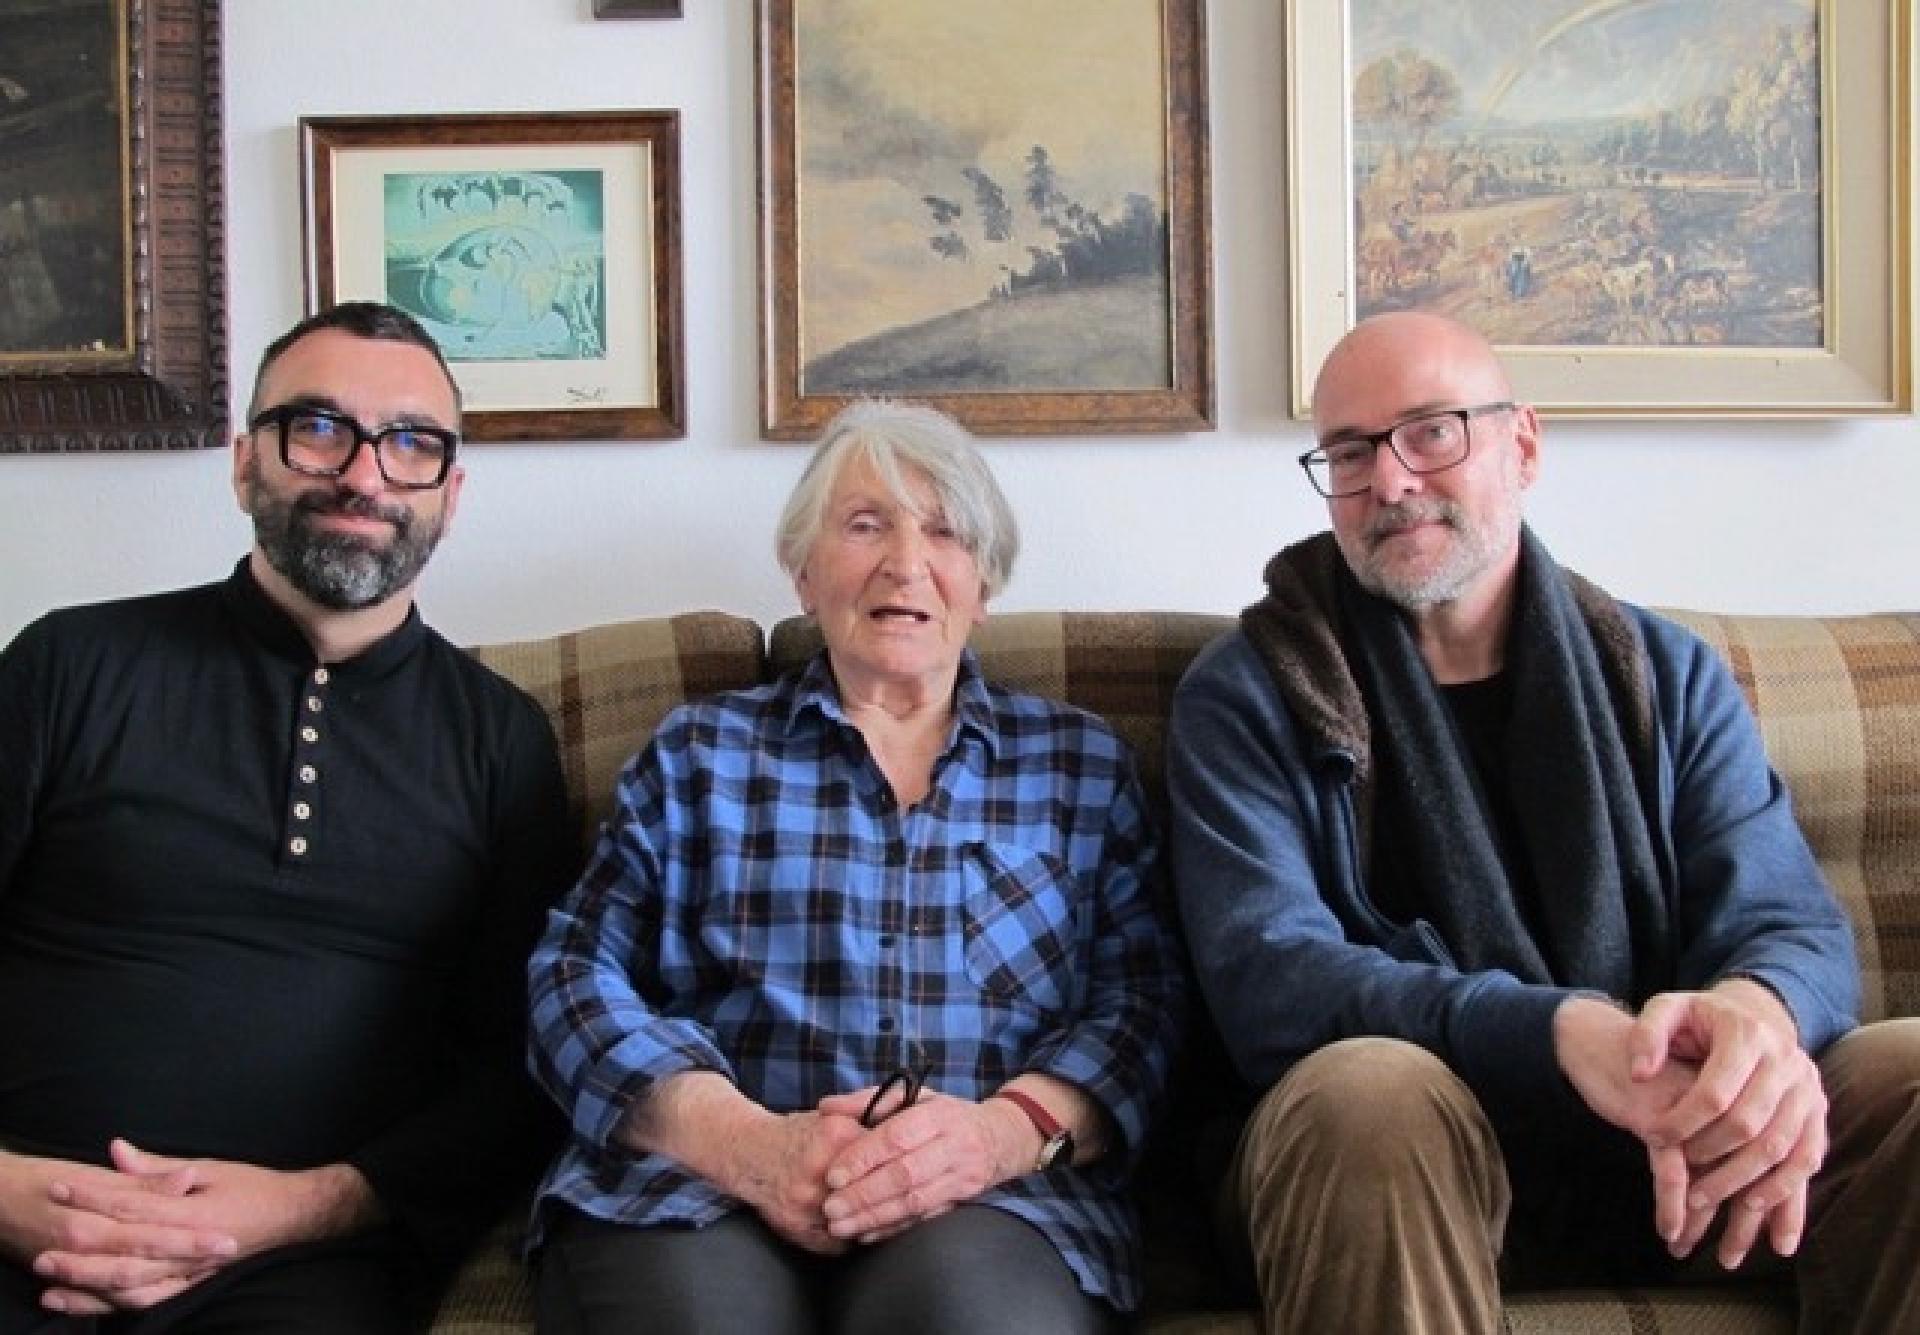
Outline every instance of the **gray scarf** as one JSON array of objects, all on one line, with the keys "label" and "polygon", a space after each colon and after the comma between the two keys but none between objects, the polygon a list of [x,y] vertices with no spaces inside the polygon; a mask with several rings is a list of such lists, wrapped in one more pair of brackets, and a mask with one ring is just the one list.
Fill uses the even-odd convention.
[{"label": "gray scarf", "polygon": [[1352,756],[1360,858],[1366,865],[1376,793],[1390,786],[1410,826],[1394,833],[1408,842],[1424,906],[1461,970],[1504,970],[1527,982],[1591,988],[1636,1005],[1668,983],[1672,970],[1670,915],[1655,855],[1656,740],[1644,656],[1634,623],[1609,595],[1556,563],[1529,530],[1523,530],[1519,582],[1505,661],[1514,692],[1506,762],[1524,848],[1508,851],[1531,867],[1540,895],[1539,931],[1528,930],[1507,875],[1470,761],[1400,609],[1359,587],[1329,533],[1282,550],[1267,566],[1268,596],[1244,611],[1241,623],[1266,663],[1297,722],[1309,735]]}]

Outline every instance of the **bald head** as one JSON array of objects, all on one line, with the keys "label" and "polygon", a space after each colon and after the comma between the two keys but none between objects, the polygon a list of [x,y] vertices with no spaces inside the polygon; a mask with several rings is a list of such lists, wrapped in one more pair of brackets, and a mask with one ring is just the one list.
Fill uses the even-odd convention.
[{"label": "bald head", "polygon": [[[1478,332],[1441,315],[1409,311],[1378,315],[1357,325],[1329,352],[1316,381],[1313,400],[1315,430],[1322,447],[1340,448],[1349,465],[1328,503],[1333,534],[1359,583],[1419,617],[1439,608],[1490,609],[1510,587],[1519,548],[1522,492],[1532,483],[1538,466],[1539,428],[1531,408],[1513,403],[1512,387],[1491,346]],[[1355,444],[1373,447],[1355,458]]]},{"label": "bald head", "polygon": [[[1316,434],[1323,438],[1342,431],[1375,430],[1392,419],[1428,409],[1514,398],[1509,380],[1489,342],[1476,331],[1450,318],[1425,311],[1395,311],[1368,317],[1339,340],[1324,361],[1315,382],[1312,399]],[[1384,411],[1389,420],[1367,425]]]}]

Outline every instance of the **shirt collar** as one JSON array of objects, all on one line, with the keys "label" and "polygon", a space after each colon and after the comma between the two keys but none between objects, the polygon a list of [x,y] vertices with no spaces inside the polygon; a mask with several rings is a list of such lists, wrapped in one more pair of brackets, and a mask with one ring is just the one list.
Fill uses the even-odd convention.
[{"label": "shirt collar", "polygon": [[[249,636],[274,655],[307,666],[315,665],[315,653],[297,623],[263,589],[252,572],[249,557],[242,557],[223,587],[224,601]],[[352,659],[327,666],[341,677],[372,679],[385,675],[405,661],[422,642],[427,632],[416,606],[411,606],[401,625]]]},{"label": "shirt collar", "polygon": [[[959,661],[954,692],[953,718],[945,749],[951,751],[963,731],[979,736],[990,757],[998,754],[1000,740],[992,702],[974,651],[965,648]],[[787,725],[792,729],[810,711],[843,726],[853,726],[844,712],[826,650],[822,648],[811,658],[795,680]]]}]

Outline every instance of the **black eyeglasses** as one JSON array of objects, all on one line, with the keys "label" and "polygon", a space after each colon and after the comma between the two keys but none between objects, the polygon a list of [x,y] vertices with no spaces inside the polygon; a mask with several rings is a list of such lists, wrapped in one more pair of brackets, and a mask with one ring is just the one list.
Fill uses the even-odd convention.
[{"label": "black eyeglasses", "polygon": [[371,432],[349,415],[316,406],[286,404],[263,410],[248,423],[254,433],[271,426],[278,430],[281,458],[288,468],[310,476],[333,477],[345,474],[362,446],[371,445],[381,477],[391,486],[402,489],[433,489],[445,483],[457,451],[459,434],[442,428],[410,424],[391,424]]},{"label": "black eyeglasses", "polygon": [[931,1071],[931,1063],[922,1058],[914,1066],[902,1065],[895,1068],[879,1085],[859,1119],[861,1126],[871,1129],[895,1114],[915,1104]]},{"label": "black eyeglasses", "polygon": [[1457,466],[1467,458],[1471,447],[1470,418],[1515,408],[1510,400],[1421,414],[1380,432],[1354,435],[1329,441],[1299,456],[1298,461],[1319,493],[1329,499],[1358,495],[1370,488],[1378,447],[1385,445],[1410,474],[1433,474]]}]

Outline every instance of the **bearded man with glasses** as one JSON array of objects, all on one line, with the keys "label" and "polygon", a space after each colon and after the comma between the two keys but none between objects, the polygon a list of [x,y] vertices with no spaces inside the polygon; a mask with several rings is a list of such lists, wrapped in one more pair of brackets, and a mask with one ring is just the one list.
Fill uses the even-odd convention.
[{"label": "bearded man with glasses", "polygon": [[1440,316],[1405,311],[1363,321],[1331,351],[1312,394],[1317,445],[1299,461],[1328,504],[1332,530],[1282,550],[1266,567],[1267,595],[1193,664],[1175,696],[1168,755],[1175,883],[1199,979],[1252,1106],[1216,1200],[1223,1241],[1260,1293],[1267,1332],[1497,1332],[1502,1288],[1661,1284],[1715,1270],[1797,1271],[1805,1332],[1920,1331],[1920,1290],[1911,1281],[1920,1229],[1920,1021],[1855,1028],[1859,972],[1847,920],[1810,854],[1737,687],[1716,654],[1686,630],[1612,597],[1557,563],[1522,520],[1522,496],[1540,472],[1541,428],[1481,336]]},{"label": "bearded man with glasses", "polygon": [[223,583],[46,615],[0,653],[0,1228],[0,1335],[105,1330],[121,1335],[218,1330],[356,1335],[414,1329],[439,1280],[544,1158],[555,1132],[521,1066],[523,965],[548,901],[570,882],[577,860],[553,738],[538,705],[424,625],[412,593],[460,498],[459,394],[430,335],[398,309],[350,302],[305,320],[265,350],[245,431],[234,441],[233,489],[254,527],[255,545]]}]

